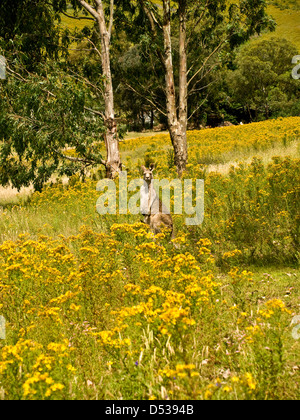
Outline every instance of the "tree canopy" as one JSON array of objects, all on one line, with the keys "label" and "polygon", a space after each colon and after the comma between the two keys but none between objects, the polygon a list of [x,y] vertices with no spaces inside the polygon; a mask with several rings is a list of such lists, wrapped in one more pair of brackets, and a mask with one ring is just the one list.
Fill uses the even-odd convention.
[{"label": "tree canopy", "polygon": [[297,49],[287,41],[283,39],[272,38],[271,40],[257,42],[245,46],[238,54],[235,62],[236,66],[236,70],[229,72],[227,78],[232,98],[248,110],[249,116],[251,120],[280,116],[295,115],[299,114],[299,98],[300,88],[299,83],[291,77],[291,58],[297,54]]},{"label": "tree canopy", "polygon": [[[0,36],[0,53],[7,59],[7,78],[0,83],[1,100],[0,105],[0,184],[5,185],[10,184],[17,188],[33,183],[35,189],[40,190],[53,173],[71,175],[76,172],[83,173],[86,168],[103,162],[99,147],[99,141],[104,132],[103,115],[97,101],[97,94],[103,86],[103,78],[100,71],[96,82],[92,83],[85,77],[82,65],[72,65],[68,59],[68,47],[72,41],[69,33],[60,28],[59,23],[60,12],[67,7],[66,1],[55,1],[51,2],[21,0],[23,1],[2,2],[0,19],[8,25],[1,25]],[[73,155],[67,151],[71,148]]]},{"label": "tree canopy", "polygon": [[[38,75],[34,74],[27,74],[25,79],[15,68],[14,73],[10,72],[1,89],[0,118],[0,128],[1,136],[4,140],[0,150],[0,184],[5,185],[10,182],[14,187],[19,188],[32,182],[36,190],[40,190],[53,173],[71,175],[75,172],[83,172],[85,167],[100,164],[102,159],[99,149],[99,143],[95,141],[103,130],[103,120],[88,110],[90,105],[93,101],[93,97],[87,83],[70,75],[60,66],[48,64],[41,69]],[[73,148],[73,154],[68,153],[69,148]]]}]

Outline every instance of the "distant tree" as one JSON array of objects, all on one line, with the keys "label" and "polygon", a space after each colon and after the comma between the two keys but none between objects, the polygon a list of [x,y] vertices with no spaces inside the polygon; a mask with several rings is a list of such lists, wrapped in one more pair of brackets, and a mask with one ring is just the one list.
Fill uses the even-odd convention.
[{"label": "distant tree", "polygon": [[300,87],[298,82],[291,77],[292,59],[297,53],[297,48],[285,39],[271,38],[273,39],[255,42],[244,46],[238,54],[236,60],[236,70],[230,71],[227,78],[228,86],[230,86],[230,96],[235,102],[239,103],[248,110],[250,120],[265,119],[280,115],[284,116],[299,112],[299,99]]}]

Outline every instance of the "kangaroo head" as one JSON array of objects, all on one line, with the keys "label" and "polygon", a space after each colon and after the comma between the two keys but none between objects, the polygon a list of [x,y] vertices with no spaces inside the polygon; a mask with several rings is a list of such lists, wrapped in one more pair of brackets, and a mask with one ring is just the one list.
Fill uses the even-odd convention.
[{"label": "kangaroo head", "polygon": [[143,178],[147,183],[151,183],[153,176],[154,164],[151,164],[148,170],[145,166],[142,166],[141,168],[143,172]]}]

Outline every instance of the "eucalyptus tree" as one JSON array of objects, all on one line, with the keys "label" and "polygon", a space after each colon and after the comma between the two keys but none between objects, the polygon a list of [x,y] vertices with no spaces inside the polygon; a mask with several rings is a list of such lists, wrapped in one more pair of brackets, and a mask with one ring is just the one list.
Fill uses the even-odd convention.
[{"label": "eucalyptus tree", "polygon": [[[203,83],[206,77],[222,66],[226,65],[232,58],[232,53],[236,47],[249,39],[252,35],[261,33],[265,28],[274,28],[274,23],[266,14],[266,0],[164,0],[160,1],[138,0],[117,0],[119,8],[123,10],[125,16],[131,14],[131,20],[128,31],[136,36],[138,28],[143,36],[150,35],[152,43],[152,49],[158,58],[164,76],[165,110],[156,108],[158,112],[164,112],[167,118],[169,132],[174,151],[174,160],[179,176],[185,170],[188,159],[187,140],[187,123],[189,118],[188,103],[189,96],[204,88]],[[189,113],[193,114],[202,106],[201,102]],[[132,86],[135,91],[139,87]],[[139,25],[133,25],[135,20]]]},{"label": "eucalyptus tree", "polygon": [[[105,107],[104,115],[104,122],[106,129],[104,135],[105,144],[107,153],[106,166],[107,176],[112,177],[121,170],[121,162],[119,148],[119,143],[115,113],[113,84],[112,79],[110,57],[111,38],[112,34],[114,19],[114,0],[110,0],[107,2],[100,0],[84,1],[86,0],[73,0],[72,3],[75,9],[81,8],[94,19],[98,27],[100,39],[100,48],[99,50],[95,44],[94,47],[101,59],[104,90],[103,94]],[[108,19],[105,18],[108,13]]]}]

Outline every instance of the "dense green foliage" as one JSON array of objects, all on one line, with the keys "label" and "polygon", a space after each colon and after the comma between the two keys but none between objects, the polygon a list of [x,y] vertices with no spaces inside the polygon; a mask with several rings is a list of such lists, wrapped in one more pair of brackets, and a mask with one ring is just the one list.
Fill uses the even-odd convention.
[{"label": "dense green foliage", "polygon": [[[83,172],[86,166],[99,163],[101,159],[96,140],[102,132],[102,119],[85,110],[85,105],[92,102],[91,92],[87,87],[85,82],[70,76],[56,65],[43,67],[38,74],[29,74],[25,80],[22,76],[10,77],[2,84],[2,100],[0,104],[0,128],[2,135],[6,140],[2,145],[0,152],[0,184],[5,185],[11,182],[14,187],[19,188],[24,185],[26,186],[33,182],[35,189],[40,190],[45,182],[49,179],[54,172],[61,174],[71,175],[75,172]],[[69,156],[66,149],[72,147],[77,155]]]},{"label": "dense green foliage", "polygon": [[[181,181],[205,179],[205,221],[199,226],[186,226],[186,213],[173,215],[176,237],[172,242],[164,230],[155,237],[135,213],[98,214],[96,204],[100,194],[98,180],[104,175],[99,169],[104,152],[103,131],[103,81],[97,27],[91,19],[79,28],[61,26],[60,16],[89,17],[75,0],[0,0],[0,52],[7,60],[7,80],[0,80],[0,185],[33,186],[35,190],[14,196],[14,203],[0,199],[0,400],[94,400],[98,399],[217,400],[260,400],[299,399],[300,366],[299,313],[300,212],[299,81],[291,78],[291,59],[298,50],[286,40],[246,40],[270,27],[263,0],[232,0],[232,8],[225,13],[228,0],[207,0],[209,8],[203,8],[204,1],[187,0],[189,16],[189,74],[191,78],[189,108],[190,124],[194,126],[233,121],[269,120],[230,127],[188,131],[189,161]],[[161,35],[155,40],[151,37],[147,21],[136,1],[120,0],[117,4],[111,51],[112,68],[119,121],[137,130],[166,120],[157,110],[165,107],[164,75],[158,53],[163,41]],[[140,167],[155,162],[155,178],[174,180],[177,175],[168,134],[129,139],[119,144],[129,182],[140,177]],[[172,14],[175,77],[178,81],[178,19],[174,0]],[[295,7],[295,0],[274,1],[284,7]],[[154,1],[153,10],[159,19],[161,1]],[[204,20],[201,28],[190,25],[201,16]],[[212,54],[226,35],[228,39],[216,54]],[[177,192],[171,189],[171,213]],[[115,180],[117,198],[123,184]],[[69,176],[68,183],[64,183],[63,175]],[[296,117],[274,119],[282,115]]]},{"label": "dense green foliage", "polygon": [[[40,190],[45,182],[55,173],[70,175],[77,173],[84,175],[88,166],[99,164],[102,159],[99,149],[99,144],[103,131],[103,120],[101,116],[101,104],[96,103],[97,93],[102,87],[102,76],[98,73],[97,81],[94,81],[93,88],[82,72],[82,65],[72,65],[67,58],[71,39],[69,30],[61,30],[59,24],[60,13],[67,6],[66,2],[53,1],[53,4],[39,1],[29,2],[24,0],[8,6],[7,2],[1,3],[0,18],[2,22],[0,33],[0,53],[5,56],[7,63],[7,77],[0,85],[1,100],[0,105],[0,183],[4,185],[11,184],[17,188],[33,183],[35,189]],[[70,156],[67,149],[75,149],[75,155]]]},{"label": "dense green foliage", "polygon": [[[207,121],[207,114],[218,113],[216,120],[222,121],[223,112],[219,112],[216,102],[223,102],[220,93],[220,80],[227,67],[231,67],[235,56],[236,49],[254,35],[259,34],[266,30],[274,30],[274,21],[266,14],[266,3],[260,0],[235,2],[227,2],[223,0],[213,0],[205,4],[201,1],[194,2],[190,1],[184,2],[187,8],[186,21],[187,49],[188,85],[188,119],[197,126],[201,123],[205,125]],[[155,111],[157,119],[161,122],[166,122],[166,112],[165,83],[164,79],[165,69],[161,59],[164,53],[164,41],[162,32],[163,20],[161,4],[152,4],[151,11],[156,23],[156,34],[154,35],[149,20],[141,7],[133,7],[132,2],[123,0],[118,3],[116,22],[123,37],[126,32],[128,42],[120,41],[121,47],[114,62],[116,67],[116,84],[120,93],[122,111],[126,110],[135,123],[139,118],[144,126],[144,111],[151,119],[151,112]],[[173,66],[176,90],[179,90],[178,82],[179,76],[179,1],[172,2],[172,40],[174,49],[173,60]],[[133,99],[140,105],[138,114],[133,105]],[[227,94],[222,86],[222,94]],[[234,108],[228,111],[234,114]]]},{"label": "dense green foliage", "polygon": [[236,59],[236,70],[228,72],[227,79],[231,96],[236,102],[241,104],[249,113],[248,117],[252,120],[267,119],[271,117],[295,115],[299,115],[300,110],[299,105],[299,100],[300,86],[299,82],[291,77],[291,58],[297,55],[297,49],[285,39],[273,39],[253,43],[248,45],[241,49]]}]

